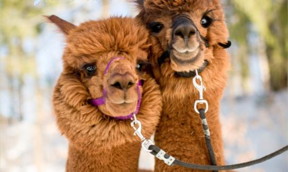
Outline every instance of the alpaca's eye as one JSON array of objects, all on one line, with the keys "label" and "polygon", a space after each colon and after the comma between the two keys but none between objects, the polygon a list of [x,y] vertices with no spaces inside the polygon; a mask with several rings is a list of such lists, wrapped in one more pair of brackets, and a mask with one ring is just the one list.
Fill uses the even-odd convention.
[{"label": "alpaca's eye", "polygon": [[150,32],[157,33],[158,33],[163,29],[164,25],[162,23],[158,22],[150,22],[152,23],[148,23],[148,28],[152,31]]},{"label": "alpaca's eye", "polygon": [[136,66],[137,71],[141,72],[145,72],[147,68],[147,67],[149,64],[148,63],[143,61],[139,61]]},{"label": "alpaca's eye", "polygon": [[95,64],[88,64],[84,65],[83,69],[86,71],[87,75],[91,76],[95,74],[96,70],[96,68]]},{"label": "alpaca's eye", "polygon": [[139,62],[136,66],[136,69],[141,72],[142,72],[144,68],[144,64],[140,63]]},{"label": "alpaca's eye", "polygon": [[210,17],[206,15],[205,14],[201,20],[201,25],[205,28],[209,27],[212,23],[213,21],[214,20]]}]

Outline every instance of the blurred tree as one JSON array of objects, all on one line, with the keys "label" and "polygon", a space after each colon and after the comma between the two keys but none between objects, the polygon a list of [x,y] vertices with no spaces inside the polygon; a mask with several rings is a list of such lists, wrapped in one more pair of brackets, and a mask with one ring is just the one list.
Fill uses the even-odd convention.
[{"label": "blurred tree", "polygon": [[4,73],[6,73],[9,82],[7,84],[9,89],[9,93],[12,106],[10,108],[12,112],[13,116],[19,120],[23,120],[23,112],[22,108],[23,100],[23,94],[22,90],[24,83],[24,79],[23,79],[26,74],[35,75],[35,59],[31,52],[26,51],[24,47],[27,40],[27,38],[35,37],[38,31],[37,28],[37,24],[39,20],[35,15],[40,15],[42,9],[33,7],[33,1],[7,0],[2,0],[0,3],[0,46],[7,50],[2,60],[4,64]]},{"label": "blurred tree", "polygon": [[288,36],[288,26],[287,22],[288,0],[256,0],[250,1],[232,0],[231,2],[237,16],[241,18],[235,25],[231,27],[231,34],[240,44],[245,43],[241,46],[250,46],[242,40],[247,38],[247,36],[238,33],[245,33],[241,31],[247,31],[247,25],[252,24],[255,26],[260,36],[263,37],[265,44],[264,48],[265,48],[267,59],[269,63],[270,81],[270,88],[275,91],[287,88],[288,84],[288,46],[287,42]]},{"label": "blurred tree", "polygon": [[249,51],[249,45],[248,36],[250,31],[249,26],[249,18],[241,11],[236,8],[235,9],[232,3],[231,5],[231,1],[225,1],[225,6],[226,4],[229,8],[226,9],[226,13],[228,13],[227,17],[229,21],[229,29],[232,39],[236,40],[236,41],[232,43],[237,47],[237,52],[232,52],[232,57],[231,61],[233,68],[232,74],[233,76],[238,75],[240,75],[242,81],[240,82],[241,86],[242,87],[244,92],[248,92],[249,88],[249,61],[248,57]]},{"label": "blurred tree", "polygon": [[[30,96],[28,100],[24,98],[24,91],[25,79],[28,75],[34,79],[37,77],[36,70],[37,69],[36,64],[35,50],[33,44],[32,38],[35,38],[40,32],[39,28],[40,22],[43,18],[41,15],[43,8],[37,8],[33,5],[33,1],[9,0],[0,0],[0,48],[5,49],[4,57],[0,59],[4,64],[4,68],[0,70],[5,73],[8,83],[0,83],[6,86],[9,98],[6,98],[11,101],[9,104],[10,108],[9,121],[21,121],[24,117],[24,109],[23,104],[27,101],[33,101],[34,96]],[[42,159],[36,156],[35,163],[38,171],[42,171]],[[41,153],[42,144],[37,142],[34,146],[34,152]],[[41,140],[39,134],[35,134],[34,140]],[[36,93],[39,93],[39,88],[36,86]],[[40,112],[37,116],[43,116]],[[35,108],[42,108],[39,106]],[[42,130],[36,130],[40,132]]]},{"label": "blurred tree", "polygon": [[105,18],[106,18],[109,16],[110,8],[109,4],[110,6],[110,0],[102,0],[102,12],[101,16]]}]

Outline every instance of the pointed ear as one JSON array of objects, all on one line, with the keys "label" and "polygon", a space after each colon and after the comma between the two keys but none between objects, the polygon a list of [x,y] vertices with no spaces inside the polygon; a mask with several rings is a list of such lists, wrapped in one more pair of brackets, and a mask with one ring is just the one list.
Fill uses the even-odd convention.
[{"label": "pointed ear", "polygon": [[68,35],[71,30],[77,27],[71,23],[68,22],[62,19],[57,16],[53,15],[49,16],[46,16],[46,17],[49,21],[53,23],[66,35]]},{"label": "pointed ear", "polygon": [[140,10],[144,9],[144,0],[137,0],[133,1],[137,4],[137,6]]}]

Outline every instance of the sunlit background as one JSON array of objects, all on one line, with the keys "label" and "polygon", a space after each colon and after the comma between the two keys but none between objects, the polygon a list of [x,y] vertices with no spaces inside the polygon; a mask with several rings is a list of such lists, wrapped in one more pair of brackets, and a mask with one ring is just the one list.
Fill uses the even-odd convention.
[{"label": "sunlit background", "polygon": [[[138,13],[135,4],[122,0],[64,0],[60,1],[54,0],[0,0],[0,135],[0,172],[59,172],[64,171],[68,148],[66,139],[58,133],[51,105],[51,97],[54,85],[62,69],[61,57],[65,43],[64,36],[51,24],[46,21],[43,16],[55,14],[77,25],[83,21],[105,18],[112,15],[134,16]],[[250,1],[236,0],[222,0],[224,7],[233,45],[230,49],[232,67],[230,71],[230,79],[222,102],[221,113],[221,118],[225,144],[225,156],[228,164],[245,161],[260,157],[281,147],[288,143],[288,93],[287,85],[288,65],[288,18],[287,11],[288,7],[287,0],[254,0]],[[288,153],[269,161],[252,167],[236,170],[247,172],[288,172]],[[140,161],[140,168],[153,169],[153,157],[147,154],[143,154]]]}]

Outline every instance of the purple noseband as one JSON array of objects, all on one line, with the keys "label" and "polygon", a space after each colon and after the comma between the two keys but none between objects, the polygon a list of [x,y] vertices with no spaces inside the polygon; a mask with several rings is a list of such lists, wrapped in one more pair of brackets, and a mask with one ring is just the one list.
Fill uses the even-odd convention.
[{"label": "purple noseband", "polygon": [[[120,120],[124,120],[131,119],[135,113],[135,116],[139,111],[142,99],[142,94],[141,96],[140,88],[142,85],[142,80],[139,80],[137,83],[137,88],[136,86],[138,97],[137,103],[135,111],[130,114],[126,116],[124,116],[112,117],[112,118]],[[103,92],[103,96],[95,99],[91,99],[88,101],[91,105],[96,106],[102,105],[106,103],[107,92],[108,91],[104,89]],[[113,57],[108,63],[104,71],[104,75],[107,74],[108,71],[113,61],[121,59],[124,59],[124,57]]]},{"label": "purple noseband", "polygon": [[94,99],[90,99],[89,102],[91,104],[95,106],[97,106],[105,104],[106,102],[107,91],[104,89],[103,92],[103,96],[99,98]]}]

